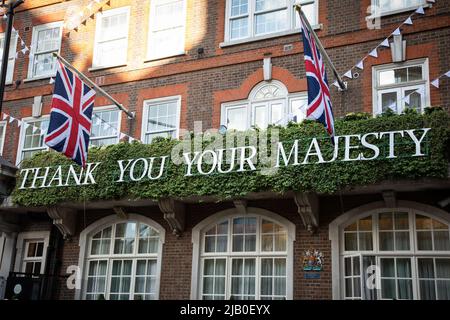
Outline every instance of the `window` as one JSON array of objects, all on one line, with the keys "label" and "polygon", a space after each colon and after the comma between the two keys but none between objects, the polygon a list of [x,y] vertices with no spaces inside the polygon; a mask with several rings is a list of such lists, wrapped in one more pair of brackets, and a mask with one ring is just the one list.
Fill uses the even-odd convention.
[{"label": "window", "polygon": [[180,111],[181,97],[177,96],[178,97],[170,97],[161,99],[149,100],[144,102],[143,134],[141,140],[145,143],[150,143],[155,137],[174,138],[174,139],[178,138],[179,133]]},{"label": "window", "polygon": [[255,215],[247,215],[245,216],[231,216],[205,228],[200,234],[200,267],[199,298],[206,300],[221,300],[225,299],[238,300],[260,299],[265,300],[283,300],[288,298],[288,282],[293,280],[289,278],[288,266],[291,261],[288,251],[288,228],[268,218]]},{"label": "window", "polygon": [[[227,0],[227,16],[225,40],[230,41],[267,35],[300,28],[299,18],[294,8],[295,0]],[[309,4],[302,7],[311,25],[316,25],[318,20],[317,18],[318,14],[317,1],[312,4]]]},{"label": "window", "polygon": [[0,122],[0,155],[2,155],[3,151],[4,144],[5,140],[6,130],[6,125],[7,125],[6,121],[2,121],[4,122]]},{"label": "window", "polygon": [[372,0],[372,6],[377,7],[377,12],[381,14],[393,13],[415,9],[420,6],[426,4],[426,0]]},{"label": "window", "polygon": [[85,269],[85,276],[87,280],[83,293],[85,299],[90,300],[106,299],[115,300],[153,300],[159,297],[159,283],[160,261],[162,244],[160,231],[146,223],[133,220],[112,223],[96,231],[87,240],[87,247]]},{"label": "window", "polygon": [[[16,51],[18,38],[16,32],[13,32],[11,38],[9,52],[9,56],[7,69],[6,82],[8,84],[12,83],[14,70],[15,60]],[[5,43],[5,34],[3,33],[1,34],[0,35],[0,68],[1,70],[1,66],[3,54],[3,50]]]},{"label": "window", "polygon": [[28,78],[32,79],[35,78],[42,78],[55,76],[56,72],[56,57],[52,56],[54,52],[59,53],[61,45],[62,31],[62,22],[49,23],[51,24],[40,25],[33,28],[32,43],[30,55],[30,61],[28,74]]},{"label": "window", "polygon": [[430,101],[428,71],[428,60],[419,62],[413,61],[405,63],[400,66],[394,65],[380,66],[374,67],[374,114],[380,114],[390,109],[396,113],[401,113],[409,108],[416,109],[419,113],[423,111],[425,107],[429,106]]},{"label": "window", "polygon": [[285,125],[290,121],[299,122],[306,118],[307,97],[306,93],[300,93],[289,95],[284,85],[276,80],[269,83],[264,82],[255,87],[250,94],[249,100],[223,104],[222,111],[221,124],[226,126],[228,129],[241,131],[246,130],[252,127],[265,128],[269,125]]},{"label": "window", "polygon": [[107,107],[105,108],[98,108],[94,109],[91,132],[90,143],[93,146],[103,146],[115,144],[119,142],[120,126],[120,120],[121,112],[115,108]]},{"label": "window", "polygon": [[129,7],[114,9],[98,13],[97,18],[93,63],[93,68],[116,66],[126,64],[127,60],[129,17]]},{"label": "window", "polygon": [[44,231],[42,232],[27,232],[19,233],[17,240],[16,255],[15,272],[20,272],[37,275],[45,273],[46,258],[49,241],[50,231]]},{"label": "window", "polygon": [[22,160],[30,158],[35,154],[42,151],[48,150],[48,147],[44,143],[44,137],[47,131],[48,127],[49,120],[47,117],[46,119],[32,120],[24,120],[23,124],[21,128],[21,134],[19,147],[19,151],[17,159],[17,164],[19,164]]},{"label": "window", "polygon": [[151,0],[150,17],[150,24],[148,47],[148,59],[155,59],[172,56],[184,53],[185,37],[186,9],[186,0]]},{"label": "window", "polygon": [[[358,219],[344,226],[341,233],[341,258],[343,278],[342,291],[345,299],[450,299],[450,232],[448,224],[429,215],[410,209],[398,209],[396,210],[377,210],[377,212]],[[379,277],[381,287],[375,288],[367,285],[369,277],[373,274],[367,270],[374,266],[378,269],[374,274]]]}]

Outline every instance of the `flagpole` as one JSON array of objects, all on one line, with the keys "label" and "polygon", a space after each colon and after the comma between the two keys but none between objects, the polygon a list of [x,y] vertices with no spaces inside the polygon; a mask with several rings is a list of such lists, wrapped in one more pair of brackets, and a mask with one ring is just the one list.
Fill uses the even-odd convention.
[{"label": "flagpole", "polygon": [[[338,72],[336,68],[325,50],[320,41],[317,35],[311,26],[306,16],[302,10],[300,4],[295,4],[295,8],[306,25],[306,27],[315,40],[317,46],[319,50],[329,66],[332,70],[335,77],[336,78],[339,85],[341,91],[343,91],[347,90],[347,86]],[[302,4],[305,5],[305,3]]]},{"label": "flagpole", "polygon": [[101,88],[86,76],[82,73],[79,71],[66,60],[59,55],[58,53],[54,52],[53,55],[59,59],[62,63],[68,67],[74,72],[83,80],[86,82],[101,94],[110,100],[121,110],[126,113],[129,118],[131,119],[135,118],[135,113],[131,112],[127,109],[109,94],[104,90]]}]

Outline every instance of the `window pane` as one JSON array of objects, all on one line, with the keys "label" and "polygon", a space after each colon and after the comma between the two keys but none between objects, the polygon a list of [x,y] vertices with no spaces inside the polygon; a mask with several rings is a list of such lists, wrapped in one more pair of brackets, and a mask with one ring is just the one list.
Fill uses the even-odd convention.
[{"label": "window pane", "polygon": [[411,260],[408,258],[405,259],[401,258],[397,258],[396,261],[397,273],[397,277],[402,278],[411,278]]},{"label": "window pane", "polygon": [[381,269],[381,276],[384,277],[395,277],[395,260],[392,258],[382,258],[380,259]]},{"label": "window pane", "polygon": [[385,251],[393,251],[394,249],[394,233],[392,232],[380,232],[379,235],[380,246],[380,250]]},{"label": "window pane", "polygon": [[425,216],[420,215],[416,215],[416,228],[420,230],[425,230],[432,229],[432,219]]},{"label": "window pane", "polygon": [[395,299],[396,297],[396,293],[395,280],[393,279],[383,279],[381,280],[382,292],[382,298],[385,299]]},{"label": "window pane", "polygon": [[368,251],[373,250],[372,237],[372,233],[370,232],[362,232],[360,233],[359,234],[359,250],[362,251]]},{"label": "window pane", "polygon": [[430,231],[418,231],[417,234],[418,250],[433,250],[432,243],[432,232]]},{"label": "window pane", "polygon": [[408,280],[400,279],[397,281],[398,289],[398,299],[405,299],[410,300],[413,298],[412,285],[412,280]]},{"label": "window pane", "polygon": [[283,116],[283,104],[272,104],[271,109],[271,124],[279,125],[282,124]]},{"label": "window pane", "polygon": [[287,27],[287,8],[286,10],[282,10],[268,13],[260,14],[255,15],[256,30],[255,31],[256,35],[270,33],[285,30]]},{"label": "window pane", "polygon": [[254,125],[259,128],[263,129],[267,128],[268,122],[267,106],[263,105],[264,106],[259,106],[255,107],[254,112]]},{"label": "window pane", "polygon": [[354,251],[358,250],[357,245],[357,233],[345,233],[345,250],[348,251]]},{"label": "window pane", "polygon": [[242,17],[244,18],[234,19],[230,20],[230,36],[231,40],[234,40],[242,38],[248,37],[249,33],[248,32],[248,18],[246,17]]},{"label": "window pane", "polygon": [[450,300],[450,281],[447,280],[443,281],[440,280],[436,281],[438,297],[439,300]]},{"label": "window pane", "polygon": [[372,231],[372,216],[371,216],[364,218],[360,220],[359,221],[358,223],[359,231]]},{"label": "window pane", "polygon": [[433,259],[429,258],[419,258],[418,260],[418,264],[419,278],[424,279],[434,279],[434,268]]},{"label": "window pane", "polygon": [[234,16],[246,14],[248,13],[248,0],[232,0],[231,5],[231,16]]},{"label": "window pane", "polygon": [[270,10],[286,6],[286,0],[256,0],[256,11],[261,11]]},{"label": "window pane", "polygon": [[437,278],[450,279],[450,259],[436,259],[436,276]]},{"label": "window pane", "polygon": [[420,291],[420,295],[422,300],[436,300],[435,283],[434,281],[426,280],[421,280],[419,281]]},{"label": "window pane", "polygon": [[409,217],[408,213],[395,213],[394,218],[395,216],[395,229],[398,230],[408,230],[409,228]]},{"label": "window pane", "polygon": [[400,251],[405,250],[410,250],[410,239],[409,232],[395,232],[395,249]]},{"label": "window pane", "polygon": [[388,92],[386,93],[382,93],[381,97],[382,111],[382,112],[386,112],[389,109],[393,110],[394,112],[398,112],[397,101],[397,93],[395,92]]},{"label": "window pane", "polygon": [[391,213],[381,213],[379,216],[379,229],[382,230],[393,230],[393,222],[392,217],[393,217]]},{"label": "window pane", "polygon": [[447,231],[434,231],[434,242],[435,250],[449,251],[450,249],[450,245],[449,232]]},{"label": "window pane", "polygon": [[409,102],[408,104],[406,100],[405,102],[405,107],[407,108],[414,109],[419,113],[421,112],[422,108],[422,97],[415,89],[413,90],[406,90],[405,93],[405,97],[408,96],[409,96]]},{"label": "window pane", "polygon": [[422,66],[416,66],[412,67],[409,67],[408,70],[408,75],[409,81],[414,81],[421,80],[423,79],[422,72]]},{"label": "window pane", "polygon": [[243,131],[247,129],[247,111],[245,107],[241,107],[239,108],[229,108],[227,111],[227,128],[236,130]]}]

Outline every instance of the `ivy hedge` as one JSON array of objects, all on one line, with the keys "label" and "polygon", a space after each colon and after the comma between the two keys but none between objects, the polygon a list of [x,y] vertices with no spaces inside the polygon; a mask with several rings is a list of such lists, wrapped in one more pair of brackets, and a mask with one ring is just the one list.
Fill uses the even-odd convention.
[{"label": "ivy hedge", "polygon": [[[401,115],[386,115],[376,118],[363,114],[351,114],[342,119],[337,119],[335,125],[337,135],[360,134],[385,131],[432,128],[427,137],[426,157],[402,157],[369,161],[338,162],[281,167],[275,174],[265,175],[258,171],[222,174],[185,176],[185,165],[176,165],[169,161],[164,176],[160,180],[117,183],[118,171],[117,161],[121,160],[170,155],[173,148],[179,141],[167,139],[157,139],[151,144],[147,145],[136,142],[118,144],[100,148],[90,148],[88,162],[102,162],[96,173],[96,184],[85,186],[53,187],[40,189],[18,189],[22,182],[19,169],[16,186],[12,194],[14,203],[21,206],[46,206],[69,202],[122,199],[158,199],[162,197],[216,196],[220,199],[243,196],[252,192],[271,191],[281,193],[289,191],[312,192],[323,194],[331,194],[344,187],[354,187],[373,184],[384,180],[435,178],[448,179],[450,132],[450,116],[444,111],[432,108],[436,111],[419,115],[413,112]],[[306,121],[300,124],[291,123],[286,127],[278,127],[280,141],[288,141],[322,136],[323,145],[329,145],[323,149],[324,158],[331,159],[333,150],[331,143],[327,138],[323,127],[316,122]],[[29,168],[74,164],[57,152],[42,152],[23,162],[20,169]],[[408,152],[414,154],[414,145],[399,145],[399,153]],[[256,169],[261,169],[262,164],[258,164]],[[227,134],[245,134],[231,132]]]}]

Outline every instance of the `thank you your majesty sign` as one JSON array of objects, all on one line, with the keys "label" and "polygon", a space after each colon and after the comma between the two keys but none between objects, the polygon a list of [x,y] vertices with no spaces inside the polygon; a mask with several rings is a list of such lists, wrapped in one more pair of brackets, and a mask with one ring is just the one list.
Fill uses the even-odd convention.
[{"label": "thank you your majesty sign", "polygon": [[[343,135],[334,137],[334,145],[323,139],[311,138],[282,142],[271,139],[270,145],[263,148],[259,145],[246,144],[227,148],[209,148],[184,152],[179,152],[179,159],[175,159],[174,152],[170,155],[142,158],[117,160],[115,183],[147,181],[153,181],[163,178],[167,168],[172,163],[184,166],[184,174],[187,178],[192,176],[216,174],[226,174],[235,172],[262,171],[261,167],[265,168],[264,174],[274,173],[281,167],[356,161],[368,161],[386,159],[394,159],[400,157],[426,157],[426,138],[431,128],[418,129],[380,132],[373,132],[362,134]],[[34,189],[54,187],[83,186],[96,184],[96,174],[102,162],[87,163],[84,169],[76,165],[54,166],[31,168],[25,168],[20,171],[21,179],[19,189]],[[267,156],[267,149],[270,149],[270,156]],[[264,150],[266,156],[261,156]],[[407,145],[406,149],[400,147]]]}]

